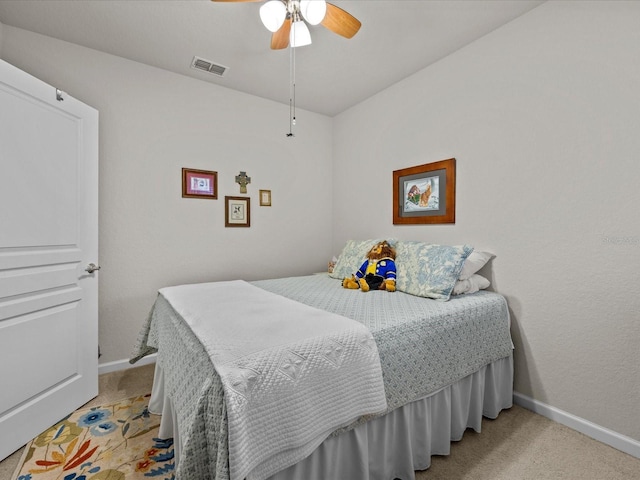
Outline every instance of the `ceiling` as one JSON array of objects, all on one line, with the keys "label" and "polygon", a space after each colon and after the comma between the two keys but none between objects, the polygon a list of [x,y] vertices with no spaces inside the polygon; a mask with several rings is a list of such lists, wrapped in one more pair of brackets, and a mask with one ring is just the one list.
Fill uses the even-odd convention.
[{"label": "ceiling", "polygon": [[[260,3],[217,3],[206,0],[0,0],[0,23],[24,29],[282,103],[289,104],[290,90],[290,49],[270,50],[270,32],[263,27],[259,17]],[[295,49],[296,107],[333,116],[444,57],[541,4],[543,0],[335,0],[334,4],[347,11],[363,22],[360,31],[350,40],[329,31],[320,25],[310,27],[313,44]],[[228,68],[222,77],[191,68],[194,55]]]}]

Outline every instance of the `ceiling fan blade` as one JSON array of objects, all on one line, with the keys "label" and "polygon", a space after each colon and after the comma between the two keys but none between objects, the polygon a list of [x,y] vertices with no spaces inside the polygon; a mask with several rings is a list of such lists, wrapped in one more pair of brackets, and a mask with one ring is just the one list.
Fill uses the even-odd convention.
[{"label": "ceiling fan blade", "polygon": [[330,3],[327,3],[327,9],[325,17],[321,22],[324,27],[346,38],[352,38],[357,33],[361,26],[361,22],[347,12],[336,6]]},{"label": "ceiling fan blade", "polygon": [[272,34],[271,43],[271,49],[277,50],[286,48],[289,44],[289,37],[292,23],[290,18],[287,18],[279,30]]}]

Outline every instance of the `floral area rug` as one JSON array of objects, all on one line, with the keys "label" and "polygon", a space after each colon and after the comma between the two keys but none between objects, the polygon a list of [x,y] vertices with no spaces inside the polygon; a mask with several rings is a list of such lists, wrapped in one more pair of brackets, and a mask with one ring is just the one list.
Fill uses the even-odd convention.
[{"label": "floral area rug", "polygon": [[157,438],[160,416],[150,414],[147,407],[149,395],[129,398],[113,404],[78,410],[31,441],[26,447],[18,469],[14,475],[13,480],[138,480],[147,479],[172,480],[174,467],[173,439],[162,440]]}]

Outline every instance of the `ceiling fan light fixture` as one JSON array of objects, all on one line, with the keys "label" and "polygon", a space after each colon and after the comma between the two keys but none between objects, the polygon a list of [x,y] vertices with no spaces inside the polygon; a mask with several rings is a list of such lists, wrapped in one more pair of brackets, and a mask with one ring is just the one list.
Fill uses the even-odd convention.
[{"label": "ceiling fan light fixture", "polygon": [[308,45],[312,43],[309,30],[307,26],[304,21],[300,20],[294,22],[291,29],[290,34],[290,43],[291,47],[299,47]]},{"label": "ceiling fan light fixture", "polygon": [[271,32],[276,32],[282,26],[287,14],[287,7],[279,0],[270,0],[261,6],[259,11],[261,20],[264,26]]},{"label": "ceiling fan light fixture", "polygon": [[326,0],[300,0],[300,11],[302,15],[307,22],[312,25],[318,25],[324,18],[326,14],[327,8]]}]

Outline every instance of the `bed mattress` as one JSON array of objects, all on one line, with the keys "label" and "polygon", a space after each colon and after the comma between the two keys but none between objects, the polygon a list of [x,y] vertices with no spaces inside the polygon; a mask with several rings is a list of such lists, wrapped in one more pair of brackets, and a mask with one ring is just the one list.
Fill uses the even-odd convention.
[{"label": "bed mattress", "polygon": [[[509,317],[506,299],[490,291],[454,297],[449,302],[440,302],[397,292],[373,291],[365,293],[341,288],[340,282],[323,274],[309,276],[251,282],[257,287],[302,303],[358,321],[369,329],[378,347],[388,408],[388,412],[427,396],[470,375],[495,361],[511,356],[512,346],[509,330]],[[201,343],[178,313],[159,296],[142,330],[132,357],[132,362],[151,352],[158,351],[158,362],[163,372],[165,397],[170,398],[180,436],[180,460],[177,466],[177,478],[230,479],[228,460],[228,431],[226,408],[222,386]],[[337,436],[372,418],[364,417],[332,434]]]}]

